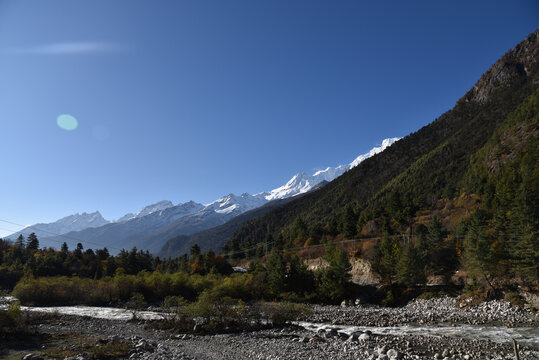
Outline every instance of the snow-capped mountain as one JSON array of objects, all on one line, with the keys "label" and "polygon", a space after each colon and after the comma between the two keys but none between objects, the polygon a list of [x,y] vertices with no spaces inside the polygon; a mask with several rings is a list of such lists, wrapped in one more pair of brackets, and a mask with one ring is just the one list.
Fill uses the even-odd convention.
[{"label": "snow-capped mountain", "polygon": [[[136,213],[129,213],[114,221],[107,221],[97,212],[92,214],[72,215],[50,224],[37,224],[22,230],[24,236],[34,231],[38,236],[42,245],[58,247],[58,243],[65,241],[71,246],[80,241],[86,247],[97,248],[107,246],[113,253],[122,248],[130,248],[134,246],[154,252],[158,252],[167,240],[177,235],[188,235],[220,225],[243,213],[262,206],[271,201],[289,198],[309,191],[322,182],[329,182],[356,166],[364,160],[382,151],[399,139],[397,137],[383,140],[382,144],[359,156],[349,164],[331,167],[316,172],[312,175],[301,173],[296,174],[284,185],[275,189],[253,195],[246,193],[241,195],[229,194],[208,204],[204,205],[192,201],[175,205],[171,201],[165,200],[146,206]],[[19,233],[8,236],[13,240]],[[49,232],[37,232],[38,228]]]},{"label": "snow-capped mountain", "polygon": [[116,220],[117,223],[123,222],[148,215],[157,211],[161,211],[174,206],[172,202],[168,200],[163,200],[156,203],[143,207],[140,211],[135,214],[129,213]]},{"label": "snow-capped mountain", "polygon": [[310,175],[303,173],[299,173],[295,175],[284,185],[278,188],[272,190],[268,193],[263,193],[266,200],[282,199],[304,193],[311,190],[312,187],[323,181],[331,181],[357,165],[366,159],[375,155],[376,154],[381,152],[400,139],[398,138],[389,138],[384,140],[383,140],[381,145],[372,149],[367,153],[360,155],[349,164],[335,167],[329,167],[324,170],[317,171],[314,175]]},{"label": "snow-capped mountain", "polygon": [[206,209],[210,209],[216,212],[221,214],[240,213],[256,208],[262,205],[268,201],[263,194],[252,195],[245,193],[239,196],[231,193],[207,205],[206,204]]},{"label": "snow-capped mountain", "polygon": [[350,169],[357,166],[360,163],[368,158],[369,158],[383,151],[397,141],[401,139],[396,137],[395,137],[393,138],[388,138],[383,140],[381,145],[377,147],[375,147],[368,152],[357,157],[353,162],[348,165]]},{"label": "snow-capped mountain", "polygon": [[[157,232],[149,236],[148,241],[157,244],[162,239],[168,239],[163,245],[158,254],[164,257],[176,256],[188,251],[195,242],[205,249],[212,248],[217,251],[233,234],[240,225],[261,215],[267,211],[281,205],[290,198],[320,188],[368,158],[384,150],[395,142],[399,138],[390,138],[382,141],[382,144],[359,156],[349,164],[331,167],[316,172],[312,175],[301,173],[295,175],[284,185],[270,191],[252,195],[245,193],[240,196],[230,194],[206,206],[203,211],[178,220]],[[193,226],[198,226],[199,231],[194,231]]]},{"label": "snow-capped mountain", "polygon": [[384,150],[400,138],[389,138],[382,141],[382,144],[372,149],[367,153],[361,155],[348,164],[335,167],[329,167],[323,170],[318,171],[312,175],[301,173],[294,175],[285,185],[267,192],[263,192],[253,195],[245,193],[239,196],[233,194],[229,194],[207,205],[199,212],[177,220],[158,232],[148,237],[154,243],[160,242],[164,239],[179,235],[187,235],[213,227],[220,225],[234,217],[253,209],[258,208],[262,206],[270,201],[284,199],[308,192],[323,182],[330,182],[347,171],[356,166],[364,160]]},{"label": "snow-capped mountain", "polygon": [[98,227],[86,228],[79,231],[74,231],[54,236],[50,234],[46,237],[42,238],[38,236],[42,246],[49,246],[56,247],[63,242],[66,242],[70,248],[74,246],[80,241],[85,247],[98,248],[108,247],[111,252],[115,253],[122,248],[131,249],[134,245],[140,249],[153,249],[152,245],[141,246],[142,239],[179,219],[199,212],[206,207],[202,204],[191,201],[186,203],[180,203],[174,206],[167,207],[169,202],[160,202],[144,208],[136,214],[143,214],[146,210],[147,214],[142,216],[133,216],[129,219],[124,221],[109,222],[103,226]]},{"label": "snow-capped mountain", "polygon": [[104,219],[99,211],[88,213],[85,212],[81,214],[78,213],[64,217],[52,223],[40,223],[25,227],[25,228],[20,231],[10,235],[7,238],[12,240],[17,238],[21,234],[26,237],[33,232],[40,238],[49,237],[55,235],[61,235],[69,232],[82,230],[88,228],[98,228],[111,222]]}]

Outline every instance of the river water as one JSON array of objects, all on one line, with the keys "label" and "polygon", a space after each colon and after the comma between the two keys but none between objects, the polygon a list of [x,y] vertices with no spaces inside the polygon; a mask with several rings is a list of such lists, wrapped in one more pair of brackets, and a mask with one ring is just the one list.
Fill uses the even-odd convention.
[{"label": "river water", "polygon": [[501,343],[508,343],[515,339],[518,343],[539,349],[539,328],[533,327],[525,327],[507,328],[502,326],[458,324],[452,326],[448,325],[441,325],[437,326],[433,325],[413,325],[409,324],[389,327],[370,327],[360,326],[334,325],[321,323],[297,322],[296,324],[312,331],[336,329],[337,331],[349,334],[356,332],[370,330],[373,334],[386,335],[412,335],[443,336],[460,337],[469,339],[486,340]]},{"label": "river water", "polygon": [[[430,326],[409,324],[390,327],[374,327],[339,325],[305,322],[295,322],[295,324],[315,332],[321,329],[328,330],[332,329],[349,334],[356,332],[370,330],[373,334],[386,335],[411,335],[460,337],[469,339],[486,340],[501,343],[511,342],[514,338],[518,343],[539,349],[539,328],[533,327],[525,327],[507,328],[502,326],[486,325],[471,325],[465,324]],[[36,307],[21,306],[21,310],[35,312],[56,313],[64,315],[85,316],[96,318],[126,321],[133,318],[133,311],[117,308],[82,306]],[[163,319],[163,314],[155,311],[137,311],[136,315],[138,319],[150,320]],[[6,304],[8,298],[2,298],[0,302]],[[8,305],[0,305],[0,308],[6,308]]]}]

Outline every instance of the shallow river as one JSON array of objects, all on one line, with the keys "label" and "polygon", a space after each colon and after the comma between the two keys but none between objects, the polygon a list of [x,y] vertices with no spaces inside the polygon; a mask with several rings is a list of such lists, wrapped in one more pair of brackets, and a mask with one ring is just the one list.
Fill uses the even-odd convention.
[{"label": "shallow river", "polygon": [[323,329],[327,330],[332,329],[349,334],[360,331],[365,331],[370,330],[373,334],[388,335],[413,335],[444,336],[461,337],[469,339],[488,340],[495,342],[502,343],[511,342],[513,338],[520,344],[527,345],[539,350],[539,328],[529,327],[506,328],[502,326],[457,324],[453,326],[445,325],[436,326],[414,325],[410,324],[390,327],[369,327],[361,326],[333,325],[320,323],[298,322],[296,324],[313,331]]},{"label": "shallow river", "polygon": [[[470,339],[489,340],[500,343],[511,342],[513,338],[520,344],[527,345],[539,350],[539,328],[529,327],[507,328],[502,326],[457,324],[453,326],[445,326],[405,325],[390,327],[373,327],[338,325],[304,322],[295,322],[295,324],[303,327],[308,330],[315,331],[322,329],[334,329],[349,334],[354,332],[370,330],[373,334],[388,335],[417,335],[462,337]],[[44,307],[29,307],[21,306],[21,310],[36,312],[56,313],[65,315],[86,316],[96,318],[118,320],[128,320],[132,318],[133,312],[124,309],[101,307],[79,306]],[[159,312],[151,311],[137,311],[137,318],[148,320],[162,319],[163,317]]]}]

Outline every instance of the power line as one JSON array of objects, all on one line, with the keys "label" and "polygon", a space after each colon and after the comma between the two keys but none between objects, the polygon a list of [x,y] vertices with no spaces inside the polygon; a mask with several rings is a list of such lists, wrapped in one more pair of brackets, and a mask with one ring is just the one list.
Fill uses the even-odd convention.
[{"label": "power line", "polygon": [[[228,256],[248,252],[256,249],[262,246],[270,245],[276,243],[274,241],[268,243],[264,242],[259,243],[253,247],[232,252],[223,253],[222,256]],[[318,247],[324,247],[329,244],[313,244],[315,245],[303,246],[293,248],[283,249],[279,251],[282,253],[289,251],[308,249]],[[336,242],[333,242],[333,244],[342,244],[361,241],[366,240],[372,240],[381,239],[381,237],[370,237],[372,238],[349,239]],[[396,234],[392,237],[397,236]]]},{"label": "power line", "polygon": [[[246,253],[250,251],[255,250],[262,246],[268,246],[275,243],[274,241],[268,243],[264,242],[261,242],[254,246],[250,248],[240,250],[232,252],[222,253],[223,256],[229,257],[236,254]],[[528,235],[515,234],[517,233],[509,234],[507,233],[502,236],[498,236],[497,239],[505,239],[503,244],[517,244],[520,242],[517,240],[512,240],[514,239],[526,237]],[[294,248],[283,249],[278,252],[282,253],[292,251],[316,248],[317,247],[325,247],[330,244],[314,244],[314,245],[294,247]],[[373,240],[379,240],[383,237],[370,237],[368,238],[363,238],[343,240],[331,243],[337,245],[351,243],[362,241]],[[412,235],[408,234],[395,234],[387,236],[390,238],[416,238],[419,236],[415,234]],[[466,236],[454,236],[453,239],[463,240]]]},{"label": "power line", "polygon": [[[68,236],[64,234],[60,234],[45,230],[35,227],[36,231],[38,231],[48,233],[53,235],[62,237],[70,240],[93,245],[101,247],[106,247],[112,249],[118,250],[122,250],[122,249],[112,246],[108,246],[90,241],[78,239],[74,237]],[[26,225],[19,224],[14,222],[2,219],[0,219],[0,221],[6,223],[21,227],[23,228],[23,229],[18,231],[18,232],[22,232],[26,227]],[[59,243],[63,243],[62,241],[48,238],[44,238],[48,241],[56,242]],[[7,229],[2,229],[7,231],[11,231],[13,230]]]},{"label": "power line", "polygon": [[18,231],[14,230],[5,228],[1,227],[0,226],[0,230],[8,231],[12,233],[16,233]]}]

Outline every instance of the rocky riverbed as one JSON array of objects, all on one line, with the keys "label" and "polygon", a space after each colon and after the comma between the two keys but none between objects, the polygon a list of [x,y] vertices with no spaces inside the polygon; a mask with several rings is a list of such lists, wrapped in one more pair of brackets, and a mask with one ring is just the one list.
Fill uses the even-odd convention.
[{"label": "rocky riverbed", "polygon": [[315,314],[304,320],[313,322],[367,326],[393,326],[412,323],[432,325],[439,324],[492,324],[510,327],[523,326],[532,326],[537,327],[539,323],[539,312],[534,312],[504,301],[491,301],[472,306],[462,305],[458,306],[456,298],[443,297],[426,300],[418,299],[411,302],[406,306],[397,308],[383,307],[372,305],[346,306],[324,306],[316,305],[312,307]]},{"label": "rocky riverbed", "polygon": [[[376,326],[398,325],[409,326],[418,323],[434,326],[440,323],[452,323],[469,324],[475,322],[485,324],[496,323],[526,324],[533,337],[537,332],[538,319],[536,314],[528,310],[518,309],[501,302],[492,302],[465,309],[457,308],[453,299],[443,298],[430,300],[416,300],[405,307],[392,309],[365,305],[347,307],[329,306],[313,306],[314,313],[307,320],[311,323],[325,323],[324,327],[291,325],[284,328],[228,334],[206,335],[175,334],[166,330],[155,330],[150,321],[128,321],[66,315],[55,315],[52,319],[35,326],[38,332],[54,337],[61,337],[71,333],[80,334],[96,346],[120,343],[129,345],[125,357],[135,359],[288,359],[292,360],[317,359],[368,359],[372,360],[427,359],[449,360],[454,359],[514,359],[512,342],[499,343],[488,340],[454,336],[435,336],[419,333],[410,334],[404,333],[382,334],[369,330],[352,332],[343,330],[347,327],[372,324]],[[519,354],[522,360],[539,358],[539,348],[522,344]],[[35,360],[46,354],[46,350],[37,346],[31,349],[18,350],[19,358],[31,354]],[[73,359],[90,359],[91,355],[81,349],[80,353],[62,358]]]}]

